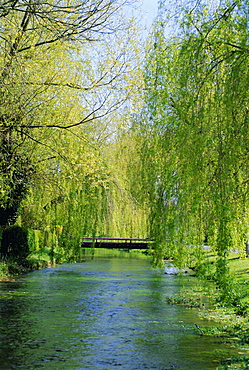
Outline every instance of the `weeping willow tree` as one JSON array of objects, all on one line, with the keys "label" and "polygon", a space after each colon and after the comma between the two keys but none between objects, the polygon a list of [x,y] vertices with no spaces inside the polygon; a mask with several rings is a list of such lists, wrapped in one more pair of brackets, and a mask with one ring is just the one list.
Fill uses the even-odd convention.
[{"label": "weeping willow tree", "polygon": [[96,233],[105,233],[106,196],[108,171],[103,159],[103,149],[109,136],[118,129],[114,115],[124,105],[132,105],[131,100],[136,94],[135,74],[136,32],[134,19],[123,14],[126,5],[132,6],[135,1],[117,0],[80,1],[39,3],[32,1],[0,2],[0,24],[2,36],[0,42],[0,193],[0,239],[2,230],[16,222],[19,213],[18,222],[24,226],[46,231],[50,246],[58,244],[59,237],[63,242],[64,249],[69,251],[79,244],[79,237]]},{"label": "weeping willow tree", "polygon": [[[72,257],[77,258],[80,253],[80,247],[82,243],[82,237],[87,236],[94,236],[96,233],[101,234],[105,232],[105,222],[107,211],[106,201],[109,184],[109,172],[99,151],[90,142],[82,144],[82,136],[76,140],[72,134],[63,131],[58,133],[57,144],[57,148],[60,152],[61,157],[54,156],[47,160],[45,169],[43,161],[37,165],[37,172],[33,183],[25,200],[22,205],[18,222],[24,227],[35,230],[40,231],[40,248],[46,247],[50,248],[51,254],[55,256],[57,261]],[[39,164],[41,168],[39,172]]]},{"label": "weeping willow tree", "polygon": [[106,158],[110,172],[110,183],[108,195],[108,210],[109,214],[107,222],[108,228],[106,234],[115,237],[138,238],[147,238],[147,220],[148,210],[146,204],[143,200],[142,191],[143,187],[141,179],[137,181],[141,171],[141,163],[139,154],[140,148],[140,143],[136,133],[131,129],[123,129],[113,142],[109,144],[106,153]]},{"label": "weeping willow tree", "polygon": [[[147,54],[147,63],[145,69],[145,105],[144,114],[146,121],[145,127],[147,148],[144,157],[147,174],[147,185],[150,189],[151,219],[151,233],[158,239],[159,245],[166,244],[165,248],[159,248],[159,257],[168,253],[174,256],[180,265],[185,263],[192,246],[200,246],[194,248],[201,263],[203,244],[208,243],[217,252],[216,269],[216,276],[220,286],[226,286],[228,273],[227,256],[230,249],[238,249],[242,255],[245,251],[245,242],[248,237],[248,81],[248,1],[229,2],[225,1],[216,6],[201,2],[191,3],[190,9],[184,9],[176,20],[176,32],[174,37],[166,37],[162,15],[162,10],[155,28]],[[167,3],[161,2],[161,11]]]},{"label": "weeping willow tree", "polygon": [[[25,152],[26,148],[26,142],[32,140],[37,144],[42,143],[45,136],[53,134],[52,129],[68,129],[88,122],[103,114],[104,105],[106,112],[116,104],[106,94],[94,104],[86,92],[97,90],[107,84],[113,86],[115,72],[119,75],[124,72],[124,68],[108,65],[97,75],[93,75],[90,70],[88,57],[83,62],[80,57],[83,49],[107,37],[127,28],[127,22],[121,22],[120,10],[126,1],[100,1],[94,2],[86,0],[83,5],[82,2],[72,1],[66,4],[61,2],[38,3],[34,1],[23,2],[19,1],[10,2],[0,1],[0,26],[1,30],[0,53],[0,138],[1,145],[0,154],[1,175],[0,180],[0,225],[4,227],[15,222],[21,201],[25,196],[35,167],[29,152]],[[74,104],[79,104],[81,100],[82,109],[77,116],[68,113]],[[60,114],[61,99],[68,108]],[[83,91],[85,100],[83,104]]]},{"label": "weeping willow tree", "polygon": [[139,158],[136,153],[136,146],[131,134],[126,133],[101,150],[90,141],[83,144],[81,139],[70,138],[69,133],[63,131],[58,133],[57,148],[64,158],[52,157],[44,169],[44,162],[40,163],[41,169],[36,174],[35,180],[25,200],[22,204],[21,211],[18,221],[22,226],[37,231],[40,235],[40,248],[48,247],[51,255],[57,261],[79,257],[83,238],[84,237],[146,237],[147,233],[146,229],[147,211],[138,198],[137,189],[132,189],[131,182],[127,177],[133,172],[134,180],[138,172],[136,166],[136,156],[139,164]]}]

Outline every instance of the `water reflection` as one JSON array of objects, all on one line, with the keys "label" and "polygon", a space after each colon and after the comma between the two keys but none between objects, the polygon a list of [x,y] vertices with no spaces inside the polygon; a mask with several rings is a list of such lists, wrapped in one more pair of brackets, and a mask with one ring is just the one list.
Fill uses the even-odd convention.
[{"label": "water reflection", "polygon": [[228,355],[229,347],[205,337],[200,337],[195,333],[194,324],[198,322],[194,311],[165,304],[165,297],[177,293],[182,281],[176,276],[166,276],[151,268],[149,261],[144,259],[98,258],[80,264],[59,266],[58,268],[36,271],[13,282],[1,282],[0,287],[1,306],[0,313],[1,326],[0,343],[0,353],[3,369],[69,369],[113,370],[118,368],[124,370],[142,370],[147,369],[166,370],[170,369],[185,370],[195,369],[204,370],[215,369],[215,362],[224,355]]}]

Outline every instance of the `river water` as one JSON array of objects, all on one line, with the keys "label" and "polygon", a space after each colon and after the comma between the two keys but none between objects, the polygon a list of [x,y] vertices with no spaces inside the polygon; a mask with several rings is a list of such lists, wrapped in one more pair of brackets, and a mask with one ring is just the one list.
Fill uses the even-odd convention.
[{"label": "river water", "polygon": [[192,284],[190,278],[164,275],[161,271],[151,267],[149,259],[127,258],[89,258],[81,263],[61,265],[57,267],[32,272],[13,281],[0,282],[0,369],[45,369],[52,370],[56,369],[127,370],[196,370],[216,369],[221,358],[231,355],[231,348],[218,339],[199,335],[194,324],[206,324],[198,320],[197,311],[166,304],[166,297],[176,295],[183,284]]}]

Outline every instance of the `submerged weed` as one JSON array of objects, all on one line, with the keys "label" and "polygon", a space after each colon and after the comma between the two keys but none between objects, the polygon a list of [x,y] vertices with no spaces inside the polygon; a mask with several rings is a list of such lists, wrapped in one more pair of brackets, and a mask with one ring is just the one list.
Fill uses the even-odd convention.
[{"label": "submerged weed", "polygon": [[174,297],[168,297],[166,298],[166,302],[169,304],[183,305],[183,306],[191,308],[193,307],[198,308],[203,306],[203,304],[200,297],[195,297],[197,298],[191,297],[176,296]]},{"label": "submerged weed", "polygon": [[233,370],[237,369],[244,370],[248,370],[249,368],[249,356],[245,355],[243,356],[234,356],[229,359],[223,360],[217,370]]}]

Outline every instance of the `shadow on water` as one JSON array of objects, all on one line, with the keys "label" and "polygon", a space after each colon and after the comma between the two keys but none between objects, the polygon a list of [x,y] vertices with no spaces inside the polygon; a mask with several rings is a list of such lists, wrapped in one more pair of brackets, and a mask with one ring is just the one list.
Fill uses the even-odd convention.
[{"label": "shadow on water", "polygon": [[96,258],[82,263],[65,265],[33,272],[14,281],[0,283],[0,320],[1,324],[0,343],[1,369],[74,369],[109,370],[115,369],[128,370],[173,370],[207,370],[215,369],[221,359],[230,355],[233,349],[215,338],[199,336],[195,329],[195,324],[200,324],[196,311],[166,304],[166,296],[177,294],[181,286],[181,279],[176,276],[167,276],[152,268],[148,259]]}]

